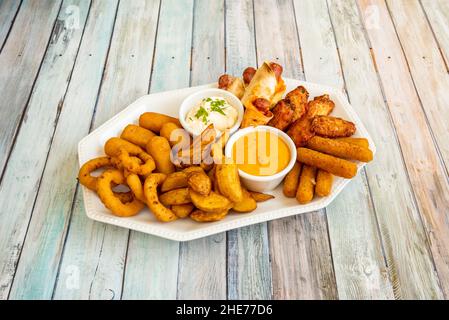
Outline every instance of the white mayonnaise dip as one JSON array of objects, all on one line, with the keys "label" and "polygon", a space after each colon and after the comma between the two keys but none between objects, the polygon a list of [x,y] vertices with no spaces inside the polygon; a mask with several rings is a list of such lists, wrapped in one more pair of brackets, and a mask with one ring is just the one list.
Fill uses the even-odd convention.
[{"label": "white mayonnaise dip", "polygon": [[194,107],[187,113],[185,121],[192,130],[195,135],[200,135],[202,131],[203,131],[212,123],[217,131],[224,131],[232,127],[236,123],[238,116],[238,111],[223,98],[221,97],[214,96],[212,97],[204,98],[198,105]]}]

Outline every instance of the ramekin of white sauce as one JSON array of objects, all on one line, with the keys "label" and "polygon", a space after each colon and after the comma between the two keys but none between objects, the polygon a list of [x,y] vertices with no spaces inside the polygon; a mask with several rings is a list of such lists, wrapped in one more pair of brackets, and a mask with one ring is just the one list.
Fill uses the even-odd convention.
[{"label": "ramekin of white sauce", "polygon": [[244,109],[242,104],[238,98],[229,92],[221,89],[211,88],[198,91],[188,97],[182,102],[179,113],[179,119],[182,125],[188,132],[194,136],[200,135],[202,131],[212,124],[216,130],[218,136],[227,129],[232,134],[239,128],[243,118]]}]

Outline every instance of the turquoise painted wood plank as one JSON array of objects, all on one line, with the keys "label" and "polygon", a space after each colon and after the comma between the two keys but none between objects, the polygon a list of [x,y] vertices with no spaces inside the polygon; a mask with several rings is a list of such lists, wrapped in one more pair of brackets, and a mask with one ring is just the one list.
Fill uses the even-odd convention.
[{"label": "turquoise painted wood plank", "polygon": [[[137,232],[131,232],[130,237],[126,262],[126,270],[124,278],[123,299],[175,299],[177,294],[177,282],[179,255],[179,242],[172,241]],[[151,79],[150,92],[162,91],[189,86],[190,72],[190,60],[192,36],[193,1],[185,1],[165,0],[161,2],[157,38],[155,49],[153,68]]]},{"label": "turquoise painted wood plank", "polygon": [[[228,259],[227,274],[228,292],[228,299],[271,299],[271,273],[267,227],[267,222],[229,231],[227,235]],[[226,4],[226,72],[239,77],[247,66],[256,66],[256,56],[253,7],[253,2],[249,0],[245,1],[229,0]]]},{"label": "turquoise painted wood plank", "polygon": [[20,7],[21,1],[15,0],[4,0],[0,2],[0,52],[7,38],[9,32],[14,21],[16,15]]},{"label": "turquoise painted wood plank", "polygon": [[[376,275],[377,271],[362,260],[363,255],[357,258],[361,263],[358,269],[350,269],[352,261],[343,256],[348,241],[337,242],[338,250],[345,262],[336,264],[337,281],[339,292],[344,292],[344,297],[352,297],[356,294],[353,284],[353,275],[361,276],[365,278],[376,277],[389,278],[389,281],[385,280],[385,287],[373,288],[373,282],[367,283],[367,289],[383,294],[385,298],[416,298],[431,298],[439,295],[437,281],[418,212],[396,136],[395,130],[379,84],[375,66],[355,2],[329,1],[329,9],[339,50],[344,77],[350,101],[375,141],[377,149],[376,159],[366,167],[366,182],[364,177],[363,182],[369,185],[381,240],[383,245],[386,267],[379,270],[380,274]],[[350,233],[354,230],[336,230],[330,228],[331,239],[345,233]],[[343,271],[346,282],[339,281]],[[341,219],[336,213],[334,219]],[[367,229],[365,233],[371,232]]]},{"label": "turquoise painted wood plank", "polygon": [[[0,220],[0,270],[2,270],[0,277],[0,299],[8,295],[19,258],[33,206],[39,187],[41,177],[59,113],[65,95],[72,70],[78,50],[90,4],[79,0],[65,1],[58,17],[58,23],[59,27],[55,27],[51,36],[52,39],[47,50],[29,102],[25,117],[20,129],[0,186],[0,205],[1,209]],[[63,9],[73,5],[79,6],[79,28],[69,28],[65,29],[61,26],[72,18]]]},{"label": "turquoise painted wood plank", "polygon": [[25,0],[22,5],[14,24],[10,32],[10,37],[15,41],[7,41],[0,56],[0,95],[2,98],[0,102],[0,126],[2,130],[0,137],[0,172],[3,172],[4,167],[25,107],[29,97],[49,40],[61,3],[61,1],[51,1],[47,0],[39,1],[30,1]]},{"label": "turquoise painted wood plank", "polygon": [[[177,296],[178,299],[226,299],[226,232],[197,240],[180,243],[180,247]],[[224,0],[210,1],[196,0],[194,4],[193,21],[192,62],[191,82],[192,86],[213,82],[224,72],[225,60],[224,31]]]},{"label": "turquoise painted wood plank", "polygon": [[[101,78],[102,70],[95,72],[93,65],[102,63],[102,58],[96,61],[97,48],[104,46],[98,27],[102,28],[101,32],[107,31],[106,25],[102,23],[103,19],[97,19],[100,9],[106,17],[108,14],[102,1],[92,6],[86,27],[65,98],[59,102],[60,114],[40,184],[37,196],[33,208],[32,216],[10,294],[10,299],[50,299],[52,295],[69,222],[76,185],[77,168],[78,168],[76,149],[78,141],[88,132],[93,111],[98,85],[94,95],[85,88],[91,86],[95,91],[95,80]],[[89,2],[83,1],[76,2],[70,1],[65,1],[60,14],[66,14],[66,9],[75,4],[82,13],[81,26],[84,27],[86,11],[89,7]],[[83,63],[88,59],[91,63]],[[79,84],[83,81],[85,86]],[[34,135],[40,134],[35,131]]]},{"label": "turquoise painted wood plank", "polygon": [[[336,295],[331,291],[335,285],[328,240],[326,221],[324,214],[315,212],[273,221],[268,223],[268,230],[270,245],[273,291],[273,299],[309,299],[323,297],[332,298]],[[304,78],[301,62],[301,55],[296,26],[293,6],[291,1],[255,1],[255,21],[257,45],[257,54],[259,63],[266,59],[277,61],[284,66],[285,76],[300,79]],[[303,244],[314,242],[319,243],[319,246],[308,246]]]},{"label": "turquoise painted wood plank", "polygon": [[[72,221],[67,239],[57,285],[54,295],[54,299],[120,299],[121,294],[129,231],[124,229],[92,221],[87,218],[82,205],[82,195],[77,192]],[[95,128],[116,114],[128,104],[146,93],[148,87],[154,43],[156,32],[159,2],[141,1],[121,1],[119,5],[112,38],[97,104],[93,126]],[[105,27],[104,33],[109,38],[112,25]],[[96,92],[91,92],[93,100],[88,103],[93,107],[95,103]],[[89,68],[102,72],[101,63]],[[79,278],[78,285],[73,286],[73,274]],[[101,78],[96,78],[95,88],[100,84]],[[84,85],[82,81],[78,85]],[[101,51],[101,55],[106,54]]]},{"label": "turquoise painted wood plank", "polygon": [[[387,7],[384,1],[359,1],[360,7],[366,28],[366,33],[370,39],[372,53],[376,58],[376,64],[385,97],[395,126],[398,139],[421,216],[415,212],[411,218],[398,216],[400,225],[391,220],[390,215],[385,216],[379,215],[381,230],[387,234],[392,243],[400,243],[392,248],[387,247],[387,252],[395,256],[397,274],[395,277],[401,285],[397,286],[399,295],[408,298],[437,297],[439,290],[435,288],[436,283],[432,269],[436,268],[440,285],[447,296],[449,289],[449,226],[445,212],[449,212],[449,185],[429,128],[412,78],[409,71],[409,66],[398,38]],[[374,28],[367,16],[370,6],[377,8],[379,22],[383,29]],[[421,45],[423,37],[418,37],[412,40]],[[407,24],[413,25],[419,19],[414,19]],[[401,247],[400,253],[395,252],[394,247]],[[425,227],[422,231],[421,221],[423,221]],[[408,220],[418,225],[407,224]],[[425,234],[426,227],[428,235],[427,240]],[[420,14],[412,14],[418,18]],[[416,246],[421,250],[413,250]],[[418,278],[411,281],[412,276]],[[420,11],[420,6],[414,6]],[[414,1],[408,3],[413,6]],[[404,230],[403,234],[397,230]]]}]

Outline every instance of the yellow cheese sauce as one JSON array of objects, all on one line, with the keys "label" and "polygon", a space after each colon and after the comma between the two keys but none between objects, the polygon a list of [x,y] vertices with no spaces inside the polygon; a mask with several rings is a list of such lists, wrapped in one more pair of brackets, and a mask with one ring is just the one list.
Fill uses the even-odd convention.
[{"label": "yellow cheese sauce", "polygon": [[267,131],[253,131],[237,139],[232,148],[232,155],[233,159],[237,164],[239,169],[249,174],[257,176],[270,176],[280,172],[287,167],[291,157],[289,147],[283,139],[274,133]]}]

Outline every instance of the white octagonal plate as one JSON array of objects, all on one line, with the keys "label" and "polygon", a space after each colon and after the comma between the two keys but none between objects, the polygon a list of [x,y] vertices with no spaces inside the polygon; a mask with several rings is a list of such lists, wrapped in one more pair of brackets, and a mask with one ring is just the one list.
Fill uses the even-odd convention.
[{"label": "white octagonal plate", "polygon": [[[298,204],[295,198],[286,198],[282,193],[282,185],[272,192],[276,199],[262,203],[258,203],[258,207],[253,213],[239,214],[230,213],[224,220],[210,223],[199,223],[189,219],[182,219],[169,223],[159,222],[147,208],[134,217],[122,218],[114,216],[101,202],[96,194],[82,186],[86,213],[88,217],[94,220],[178,241],[187,241],[207,236],[228,230],[275,219],[321,209],[329,205],[350,181],[339,177],[335,177],[331,194],[324,198],[315,197],[313,201],[305,205]],[[214,83],[206,85],[152,94],[140,98],[80,141],[78,148],[80,165],[92,158],[104,155],[103,145],[110,137],[119,136],[123,128],[130,123],[137,123],[140,114],[149,111],[162,113],[177,117],[179,106],[185,97],[196,91],[218,86]],[[286,78],[287,92],[302,84],[310,93],[310,98],[327,93],[336,104],[332,115],[355,122],[357,130],[354,137],[363,137],[369,140],[370,147],[374,154],[376,149],[374,143],[360,120],[348,102],[344,94],[337,89],[317,84]],[[365,163],[357,163],[359,172]]]}]

